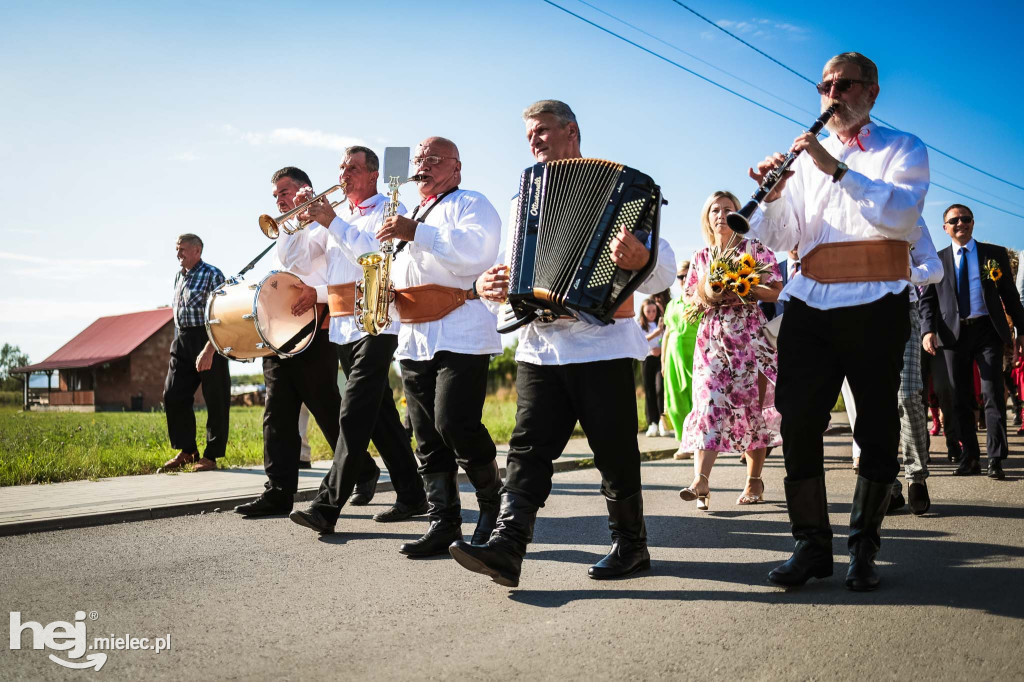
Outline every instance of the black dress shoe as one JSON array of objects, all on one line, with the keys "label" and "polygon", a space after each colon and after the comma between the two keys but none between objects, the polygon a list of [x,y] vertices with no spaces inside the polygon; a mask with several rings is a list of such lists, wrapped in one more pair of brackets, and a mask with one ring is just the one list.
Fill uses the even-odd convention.
[{"label": "black dress shoe", "polygon": [[930,498],[927,487],[924,481],[916,481],[909,484],[908,494],[911,511],[916,515],[921,515],[927,512],[930,508]]},{"label": "black dress shoe", "polygon": [[987,475],[990,479],[1005,480],[1005,474],[1002,468],[1000,460],[991,460],[988,466]]},{"label": "black dress shoe", "polygon": [[888,507],[886,513],[886,515],[892,514],[901,509],[907,504],[902,492],[899,492],[891,495]]},{"label": "black dress shoe", "polygon": [[428,513],[428,504],[425,497],[422,502],[418,504],[410,505],[400,502],[396,502],[396,504],[390,508],[373,516],[373,521],[384,523],[401,521],[416,516],[422,515]]},{"label": "black dress shoe", "polygon": [[296,523],[316,531],[322,535],[333,534],[335,531],[335,523],[329,523],[317,509],[312,506],[304,510],[294,510],[289,514],[289,518]]},{"label": "black dress shoe", "polygon": [[275,489],[265,491],[261,496],[250,502],[234,507],[235,512],[247,517],[259,517],[288,514],[293,509],[293,496]]},{"label": "black dress shoe", "polygon": [[303,470],[308,470],[312,468],[311,461],[299,460],[298,469]]},{"label": "black dress shoe", "polygon": [[965,456],[964,457],[957,469],[953,473],[958,476],[977,475],[981,473],[980,463],[978,459],[973,457]]},{"label": "black dress shoe", "polygon": [[378,469],[375,475],[367,481],[355,484],[353,493],[348,502],[351,506],[365,506],[369,504],[374,496],[380,475],[380,470]]}]

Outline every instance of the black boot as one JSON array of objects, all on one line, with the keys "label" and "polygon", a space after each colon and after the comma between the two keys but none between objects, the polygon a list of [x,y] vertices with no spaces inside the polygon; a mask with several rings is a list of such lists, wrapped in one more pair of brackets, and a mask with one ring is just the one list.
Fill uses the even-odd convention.
[{"label": "black boot", "polygon": [[351,506],[366,506],[371,502],[375,494],[377,485],[380,475],[380,469],[371,460],[371,464],[375,470],[371,477],[361,482],[356,483],[353,492],[348,501]]},{"label": "black boot", "polygon": [[643,513],[643,503],[642,492],[638,492],[628,498],[621,500],[606,499],[609,516],[609,525],[613,541],[610,551],[606,556],[589,569],[588,574],[592,579],[607,579],[624,577],[638,571],[650,568],[650,557],[647,545],[646,528]]},{"label": "black boot", "polygon": [[417,540],[403,544],[398,551],[411,557],[424,557],[447,553],[449,545],[462,539],[461,520],[461,508],[456,471],[434,474],[426,474],[422,477],[425,485],[431,522],[427,532]]},{"label": "black boot", "polygon": [[471,544],[482,545],[486,543],[495,527],[501,501],[500,494],[502,483],[497,462],[493,461],[483,466],[466,469],[466,474],[475,489],[479,508],[479,514],[478,521],[471,539]]},{"label": "black boot", "polygon": [[451,556],[464,568],[490,577],[494,582],[507,587],[518,587],[522,561],[528,544],[533,538],[533,531],[538,507],[519,494],[506,491],[501,495],[500,510],[497,518],[495,530],[485,544],[470,544],[460,540],[452,544],[449,549]]},{"label": "black boot", "polygon": [[880,527],[888,507],[892,484],[874,482],[862,477],[858,477],[851,510],[850,525],[850,534],[848,543],[851,559],[845,583],[846,587],[854,591],[869,591],[877,588],[880,580],[874,560],[880,547]]},{"label": "black boot", "polygon": [[825,480],[823,476],[794,482],[786,477],[784,484],[789,515],[796,544],[792,558],[769,573],[768,580],[773,584],[785,587],[795,587],[805,584],[809,578],[825,578],[833,575],[832,532],[828,516]]},{"label": "black boot", "polygon": [[260,517],[276,515],[286,515],[292,511],[294,495],[279,488],[270,487],[265,490],[263,494],[251,502],[239,505],[234,508],[235,512],[247,517]]}]

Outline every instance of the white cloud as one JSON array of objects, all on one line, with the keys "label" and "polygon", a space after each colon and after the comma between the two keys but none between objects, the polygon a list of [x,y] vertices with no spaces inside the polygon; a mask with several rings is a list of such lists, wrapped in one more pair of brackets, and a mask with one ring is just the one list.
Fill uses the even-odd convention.
[{"label": "white cloud", "polygon": [[365,141],[360,138],[339,135],[318,130],[306,130],[298,128],[277,128],[267,132],[260,132],[242,131],[230,125],[224,125],[221,129],[223,133],[234,139],[242,141],[254,146],[266,144],[279,145],[292,145],[319,148],[342,152],[345,148],[355,145],[367,145]]},{"label": "white cloud", "polygon": [[4,266],[4,273],[25,277],[38,277],[50,280],[74,280],[101,274],[106,276],[115,275],[126,270],[137,270],[149,265],[148,261],[139,259],[63,258],[22,254],[0,251],[0,263],[7,261],[12,263]]},{"label": "white cloud", "polygon": [[803,38],[807,35],[807,29],[796,25],[762,18],[755,18],[745,21],[717,20],[717,25],[733,33],[747,37],[755,37],[762,38],[784,33],[788,39]]},{"label": "white cloud", "polygon": [[[149,310],[155,307],[151,302],[141,302],[135,303],[119,301],[71,301],[66,298],[52,299],[0,299],[0,324],[31,323],[35,328],[40,323],[63,322],[78,320],[90,323],[100,317]],[[76,332],[72,331],[66,335],[51,333],[50,337],[67,340]],[[69,326],[80,331],[85,325],[75,324]]]}]

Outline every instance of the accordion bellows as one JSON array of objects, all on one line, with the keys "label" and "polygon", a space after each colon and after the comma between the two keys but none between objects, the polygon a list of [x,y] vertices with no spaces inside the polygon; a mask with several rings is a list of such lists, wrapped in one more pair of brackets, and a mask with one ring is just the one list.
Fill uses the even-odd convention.
[{"label": "accordion bellows", "polygon": [[[662,201],[660,189],[649,176],[621,164],[599,159],[578,158],[537,164],[525,170],[521,176],[510,258],[509,300],[499,317],[498,332],[508,332],[536,319],[549,320],[568,316],[598,324],[609,324],[617,307],[631,295],[656,264],[660,211]],[[651,248],[651,259],[642,270],[635,272],[622,270],[611,261],[610,242],[624,228]]]}]

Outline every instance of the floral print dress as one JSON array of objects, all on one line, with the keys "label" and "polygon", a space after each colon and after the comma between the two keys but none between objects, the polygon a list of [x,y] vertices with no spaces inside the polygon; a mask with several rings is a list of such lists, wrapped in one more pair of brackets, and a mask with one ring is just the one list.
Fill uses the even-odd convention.
[{"label": "floral print dress", "polygon": [[[758,306],[752,303],[715,307],[706,311],[698,329],[693,364],[693,409],[686,418],[682,434],[682,449],[692,451],[743,452],[781,444],[779,426],[781,418],[774,406],[774,387],[777,377],[777,356],[762,329],[766,321]],[[751,254],[755,259],[773,267],[763,278],[762,284],[771,284],[782,279],[773,252],[755,239],[739,242],[738,252]],[[691,295],[709,270],[710,248],[704,248],[693,255],[683,294]],[[768,380],[763,402],[759,398],[758,374],[763,374]]]}]

